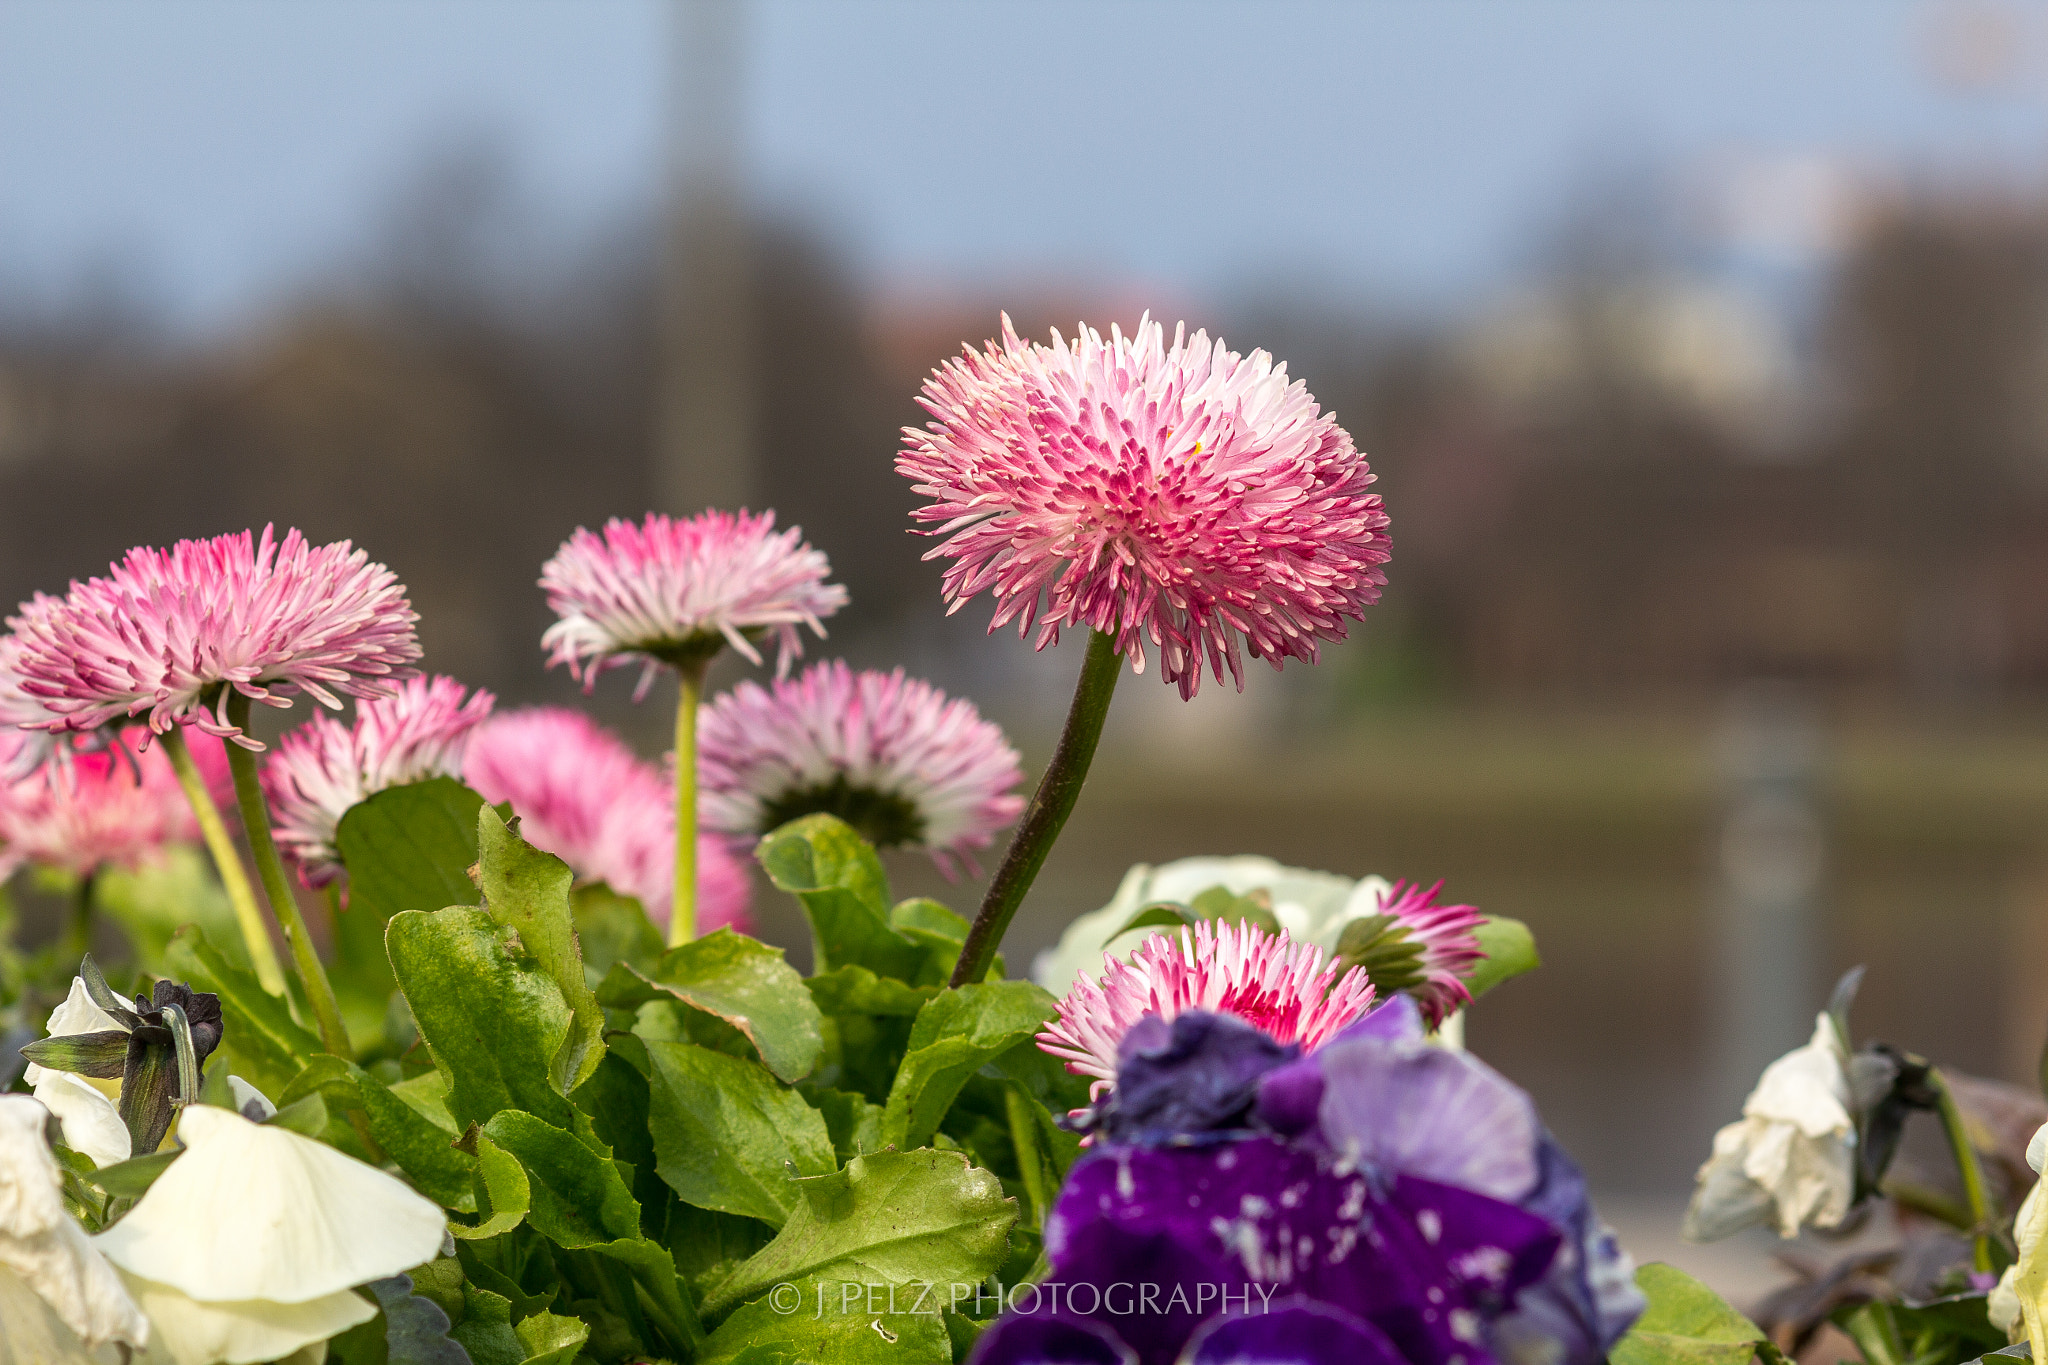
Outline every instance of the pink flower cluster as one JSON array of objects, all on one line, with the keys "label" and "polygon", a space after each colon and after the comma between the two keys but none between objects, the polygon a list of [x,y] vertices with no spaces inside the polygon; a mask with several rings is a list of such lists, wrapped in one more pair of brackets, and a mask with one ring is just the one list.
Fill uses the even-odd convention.
[{"label": "pink flower cluster", "polygon": [[701,804],[705,826],[742,839],[766,834],[770,824],[801,814],[805,796],[836,790],[858,804],[892,804],[904,822],[904,842],[926,849],[948,877],[956,875],[956,859],[967,862],[1022,811],[1020,760],[997,725],[982,718],[974,706],[903,673],[854,672],[842,660],[811,666],[795,679],[779,679],[768,688],[746,681],[706,706],[699,721]]},{"label": "pink flower cluster", "polygon": [[[520,834],[530,843],[561,858],[584,880],[605,883],[617,892],[638,898],[654,922],[665,925],[672,909],[676,830],[672,794],[657,767],[638,758],[622,741],[579,712],[558,708],[531,708],[498,715],[478,728],[470,742],[463,772],[470,786],[491,802],[509,802],[521,821]],[[707,833],[698,839],[698,922],[704,933],[722,927],[747,930],[750,877],[717,836]]]},{"label": "pink flower cluster", "polygon": [[[66,761],[44,763],[16,781],[0,781],[0,884],[22,865],[46,865],[83,878],[105,867],[132,868],[155,859],[168,844],[194,840],[198,831],[191,809],[165,754],[158,748],[134,755],[114,747],[80,748],[65,755]],[[212,788],[226,785],[226,759],[218,740],[195,735],[190,747],[196,764]],[[32,742],[28,731],[0,729],[0,772]]]},{"label": "pink flower cluster", "polygon": [[1239,646],[1279,668],[1286,657],[1315,661],[1320,639],[1339,639],[1379,594],[1389,553],[1387,521],[1367,463],[1341,426],[1263,350],[1244,358],[1198,332],[1165,345],[1161,326],[1147,316],[1132,336],[1083,328],[1071,343],[1054,333],[1052,346],[1023,343],[1004,315],[1002,341],[948,362],[927,379],[920,402],[933,419],[924,429],[907,428],[897,467],[932,503],[912,514],[947,538],[926,557],[951,557],[942,588],[954,611],[985,588],[996,598],[991,630],[1016,619],[1021,636],[1038,623],[1037,647],[1055,643],[1062,627],[1084,625],[1108,634],[1141,673],[1146,640],[1159,651],[1162,674],[1188,697],[1198,689],[1204,665],[1220,681],[1225,666],[1242,688]]},{"label": "pink flower cluster", "polygon": [[395,575],[346,541],[315,548],[294,528],[279,543],[268,526],[259,539],[248,532],[179,542],[169,550],[134,548],[103,577],[73,583],[63,599],[40,595],[9,620],[18,648],[14,662],[22,693],[47,709],[51,718],[31,723],[48,730],[89,731],[112,722],[143,717],[154,734],[183,722],[249,748],[262,747],[226,720],[227,690],[279,707],[302,690],[338,709],[337,692],[363,698],[387,695],[419,657],[414,614]]},{"label": "pink flower cluster", "polygon": [[1314,945],[1293,941],[1284,930],[1274,935],[1248,922],[1207,921],[1146,939],[1124,962],[1105,956],[1105,970],[1099,982],[1083,973],[1060,1003],[1060,1017],[1037,1036],[1042,1050],[1065,1061],[1072,1073],[1097,1077],[1096,1091],[1115,1081],[1120,1043],[1133,1025],[1148,1014],[1169,1021],[1186,1011],[1197,1009],[1239,1017],[1283,1044],[1298,1043],[1310,1053],[1372,1009],[1375,993],[1364,971],[1344,972]]},{"label": "pink flower cluster", "polygon": [[643,695],[660,661],[674,663],[678,655],[730,646],[756,665],[762,661],[749,636],[771,632],[779,642],[778,672],[802,652],[799,625],[823,636],[822,622],[848,600],[844,586],[824,582],[830,568],[825,554],[804,543],[797,527],[776,534],[773,514],[707,512],[686,520],[651,513],[639,525],[613,518],[599,535],[580,527],[543,567],[540,584],[559,619],[542,637],[553,664],[566,664],[588,689],[601,671],[640,659],[646,664],[635,696]]},{"label": "pink flower cluster", "polygon": [[284,737],[266,763],[262,777],[279,850],[294,861],[306,886],[325,886],[342,872],[335,840],[340,821],[350,808],[379,791],[439,776],[461,777],[468,736],[492,711],[494,695],[481,689],[465,701],[465,686],[445,676],[407,681],[394,696],[360,702],[352,726],[321,714]]}]

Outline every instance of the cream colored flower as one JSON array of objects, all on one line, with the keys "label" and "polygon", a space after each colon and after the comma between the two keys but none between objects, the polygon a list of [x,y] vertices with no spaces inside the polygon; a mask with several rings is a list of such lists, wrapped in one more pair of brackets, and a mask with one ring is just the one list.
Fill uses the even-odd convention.
[{"label": "cream colored flower", "polygon": [[1105,952],[1120,958],[1160,928],[1154,927],[1119,935],[1114,932],[1144,905],[1159,901],[1185,902],[1219,884],[1240,897],[1262,889],[1270,895],[1275,920],[1294,940],[1311,942],[1328,953],[1334,950],[1344,927],[1353,920],[1377,914],[1391,886],[1376,875],[1357,880],[1323,872],[1287,867],[1261,856],[1187,858],[1157,866],[1138,864],[1129,869],[1109,905],[1080,916],[1070,924],[1055,947],[1038,955],[1032,977],[1054,995],[1063,997],[1081,971],[1100,977]]},{"label": "cream colored flower", "polygon": [[[2035,1360],[2048,1360],[2048,1257],[2043,1254],[2044,1232],[2048,1232],[2048,1182],[2038,1179],[2018,1210],[2014,1228],[2018,1257],[1991,1292],[1987,1306],[1993,1324],[2005,1331],[2011,1341],[2028,1340]],[[2030,1141],[2025,1158],[2038,1176],[2048,1158],[2048,1125],[2042,1126]]]},{"label": "cream colored flower", "polygon": [[417,1267],[437,1255],[446,1229],[443,1211],[396,1179],[332,1148],[279,1127],[260,1125],[226,1109],[195,1105],[182,1113],[179,1135],[188,1148],[123,1219],[94,1241],[121,1271],[175,1365],[235,1365],[275,1359],[374,1317],[375,1308],[351,1287]]},{"label": "cream colored flower", "polygon": [[[29,1064],[24,1074],[34,1093],[62,1123],[65,1145],[91,1158],[100,1168],[128,1159],[132,1154],[132,1138],[116,1107],[121,1084],[118,1079],[101,1080]],[[52,1013],[45,1028],[51,1038],[123,1029],[122,1025],[92,1001],[81,978],[74,978],[68,996]]]},{"label": "cream colored flower", "polygon": [[1851,1112],[1846,1050],[1830,1017],[1820,1014],[1811,1042],[1770,1064],[1743,1106],[1743,1118],[1716,1133],[1711,1156],[1698,1173],[1698,1184],[1685,1220],[1684,1235],[1693,1240],[1712,1241],[1759,1222],[1773,1221],[1782,1237],[1795,1237],[1802,1227],[1832,1228],[1847,1214],[1854,1189],[1855,1127]]},{"label": "cream colored flower", "polygon": [[[49,1112],[30,1096],[0,1095],[0,1281],[8,1281],[6,1296],[11,1303],[23,1300],[16,1287],[30,1292],[71,1335],[78,1346],[87,1352],[112,1341],[140,1347],[149,1340],[149,1326],[113,1271],[63,1205],[61,1172],[43,1134]],[[62,1342],[46,1320],[39,1324],[39,1333]],[[15,1315],[0,1315],[11,1338]]]}]

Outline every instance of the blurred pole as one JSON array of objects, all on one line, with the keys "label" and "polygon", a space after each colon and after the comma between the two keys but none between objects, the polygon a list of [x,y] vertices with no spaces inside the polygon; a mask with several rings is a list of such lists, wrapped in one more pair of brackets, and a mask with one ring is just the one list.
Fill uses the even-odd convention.
[{"label": "blurred pole", "polygon": [[653,486],[660,509],[688,515],[708,507],[736,509],[757,495],[754,478],[753,351],[741,145],[746,0],[670,0],[674,26],[671,107],[670,215],[664,270],[662,382]]},{"label": "blurred pole", "polygon": [[1731,696],[1717,740],[1727,809],[1719,841],[1717,1031],[1714,1101],[1729,1109],[1750,1091],[1765,1064],[1809,1040],[1815,1015],[1825,1006],[1828,983],[1819,979],[1818,893],[1825,860],[1824,832],[1815,798],[1822,742],[1810,699],[1796,687],[1748,683]]}]

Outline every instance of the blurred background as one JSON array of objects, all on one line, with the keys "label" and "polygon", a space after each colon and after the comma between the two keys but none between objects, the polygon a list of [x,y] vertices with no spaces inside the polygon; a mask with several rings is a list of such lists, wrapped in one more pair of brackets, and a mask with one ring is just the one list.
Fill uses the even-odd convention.
[{"label": "blurred background", "polygon": [[[360,543],[410,585],[431,666],[517,702],[578,700],[569,678],[542,670],[539,565],[578,523],[714,505],[772,506],[826,551],[854,597],[824,652],[920,672],[1004,721],[1033,771],[1049,752],[1079,654],[984,636],[985,600],[947,619],[891,459],[923,374],[1011,313],[1025,334],[1159,316],[1274,352],[1346,423],[1381,475],[1395,537],[1385,602],[1322,662],[1181,702],[1152,675],[1125,680],[1090,790],[1007,945],[1013,969],[1109,896],[1129,862],[1247,851],[1346,874],[1446,880],[1447,897],[1530,922],[1549,962],[1488,999],[1469,1024],[1473,1046],[1534,1092],[1640,1256],[1673,1258],[1742,1295],[1773,1281],[1768,1238],[1688,1250],[1675,1235],[1691,1172],[1766,1060],[1804,1041],[1837,973],[1870,965],[1856,1027],[1975,1074],[2033,1086],[2048,1029],[2048,4],[2037,0],[1400,0],[1303,3],[695,0],[0,0],[0,602],[98,571],[126,547],[274,522]],[[587,704],[655,753],[668,715],[615,677]],[[899,884],[971,910],[980,890],[902,861]],[[803,951],[799,918],[762,895],[765,932]]]}]

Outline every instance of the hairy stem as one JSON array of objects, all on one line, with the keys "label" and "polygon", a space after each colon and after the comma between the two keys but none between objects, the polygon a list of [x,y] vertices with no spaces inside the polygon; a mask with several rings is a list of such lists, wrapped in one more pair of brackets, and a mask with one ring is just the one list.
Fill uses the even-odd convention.
[{"label": "hairy stem", "polygon": [[[271,835],[270,820],[260,787],[254,754],[232,741],[225,745],[246,835],[273,914],[285,936],[301,986],[315,1016],[324,1048],[339,1057],[354,1058],[333,989],[318,956]],[[247,730],[251,700],[236,690],[230,692],[227,703],[227,722],[239,730]]]},{"label": "hairy stem", "polygon": [[285,994],[285,979],[247,873],[204,780],[192,758],[180,728],[175,727],[159,739],[188,800],[223,887],[231,903],[253,969],[263,990],[276,997]]},{"label": "hairy stem", "polygon": [[1939,1099],[1939,1114],[1943,1131],[1959,1170],[1972,1224],[1974,1268],[1981,1273],[1995,1269],[1990,1238],[1993,1217],[1983,1172],[1975,1149],[1969,1138],[1965,1119],[1950,1087],[1939,1069],[1932,1069],[1927,1076]]},{"label": "hairy stem", "polygon": [[1092,630],[1077,687],[1057,748],[995,874],[963,946],[950,983],[954,987],[979,982],[987,972],[1009,924],[1036,877],[1077,800],[1093,758],[1122,665],[1111,636]]},{"label": "hairy stem", "polygon": [[696,936],[697,866],[697,721],[708,660],[689,660],[678,664],[679,691],[675,728],[676,847],[673,898],[667,944],[672,947],[691,941]]}]

